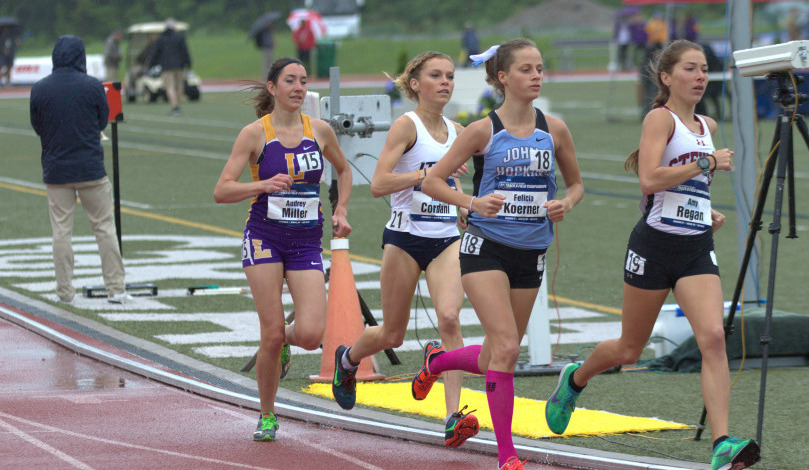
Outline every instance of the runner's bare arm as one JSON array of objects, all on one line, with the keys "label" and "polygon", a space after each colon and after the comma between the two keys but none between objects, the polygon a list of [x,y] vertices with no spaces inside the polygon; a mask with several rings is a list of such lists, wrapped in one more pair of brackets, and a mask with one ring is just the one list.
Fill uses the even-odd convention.
[{"label": "runner's bare arm", "polygon": [[322,120],[312,119],[312,127],[324,157],[331,163],[337,175],[338,199],[331,218],[333,237],[347,237],[352,229],[347,220],[347,211],[352,188],[352,170],[338,142],[336,134],[329,124]]},{"label": "runner's bare arm", "polygon": [[264,143],[264,132],[260,121],[255,121],[241,130],[233,146],[232,152],[221,173],[214,190],[214,200],[218,203],[235,203],[255,196],[262,193],[269,193],[280,190],[288,190],[292,183],[292,178],[287,174],[278,174],[267,180],[244,183],[238,181],[248,163],[256,161]]}]

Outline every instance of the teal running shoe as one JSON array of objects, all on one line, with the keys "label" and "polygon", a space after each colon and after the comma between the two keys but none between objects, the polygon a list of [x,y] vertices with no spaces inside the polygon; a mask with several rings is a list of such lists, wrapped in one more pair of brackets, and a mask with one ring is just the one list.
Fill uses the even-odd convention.
[{"label": "teal running shoe", "polygon": [[572,413],[575,409],[575,404],[580,392],[576,392],[570,387],[569,383],[570,375],[582,365],[571,363],[564,367],[560,374],[557,386],[553,393],[546,403],[545,412],[546,422],[550,430],[556,434],[563,434],[570,421]]},{"label": "teal running shoe", "polygon": [[287,374],[291,366],[291,352],[289,344],[284,343],[281,350],[280,357],[280,379],[283,379]]},{"label": "teal running shoe", "polygon": [[334,377],[332,385],[333,396],[339,405],[344,409],[349,410],[354,407],[356,399],[356,377],[355,379],[356,370],[346,370],[342,365],[342,357],[348,346],[342,345],[335,350],[335,364]]},{"label": "teal running shoe", "polygon": [[757,443],[752,440],[743,440],[733,437],[729,437],[720,443],[714,450],[711,464],[712,470],[740,470],[751,466],[760,460],[760,449]]},{"label": "teal running shoe", "polygon": [[275,441],[275,436],[276,432],[280,427],[274,414],[270,414],[269,416],[260,416],[257,427],[253,434],[253,441]]}]

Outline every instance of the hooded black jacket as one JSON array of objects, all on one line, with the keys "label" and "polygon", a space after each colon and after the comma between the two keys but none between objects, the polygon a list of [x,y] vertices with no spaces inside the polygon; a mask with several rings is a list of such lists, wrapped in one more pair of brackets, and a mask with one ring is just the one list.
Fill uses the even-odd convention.
[{"label": "hooded black jacket", "polygon": [[163,70],[177,70],[191,67],[191,60],[184,34],[171,28],[166,28],[158,37],[154,45],[149,61],[149,66],[153,67],[157,65],[161,66]]},{"label": "hooded black jacket", "polygon": [[33,85],[30,96],[30,118],[33,129],[40,136],[42,149],[41,159],[43,170],[43,181],[47,184],[63,184],[97,180],[107,175],[104,166],[104,155],[100,140],[100,132],[106,128],[109,116],[109,109],[104,88],[99,80],[86,74],[86,59],[84,43],[78,36],[62,36],[57,40],[52,54],[53,72]]}]

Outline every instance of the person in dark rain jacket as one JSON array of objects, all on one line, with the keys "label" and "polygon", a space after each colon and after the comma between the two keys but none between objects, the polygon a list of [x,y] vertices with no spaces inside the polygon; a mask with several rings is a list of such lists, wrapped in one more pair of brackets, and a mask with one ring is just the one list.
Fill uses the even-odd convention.
[{"label": "person in dark rain jacket", "polygon": [[149,60],[149,68],[160,64],[167,97],[172,107],[171,115],[180,115],[180,102],[184,87],[185,75],[185,69],[191,67],[191,59],[184,33],[176,31],[177,23],[172,17],[165,21],[166,29],[157,38]]},{"label": "person in dark rain jacket", "polygon": [[42,149],[41,160],[53,234],[53,253],[56,277],[56,294],[61,302],[72,303],[75,291],[72,281],[74,261],[71,243],[73,216],[78,196],[97,240],[108,301],[115,303],[128,303],[134,299],[125,292],[124,271],[113,215],[112,189],[104,167],[104,155],[100,137],[108,122],[109,108],[103,85],[98,79],[87,75],[85,47],[82,39],[76,36],[62,36],[57,41],[52,52],[53,72],[33,85],[30,96],[30,120],[33,128],[40,137]]}]

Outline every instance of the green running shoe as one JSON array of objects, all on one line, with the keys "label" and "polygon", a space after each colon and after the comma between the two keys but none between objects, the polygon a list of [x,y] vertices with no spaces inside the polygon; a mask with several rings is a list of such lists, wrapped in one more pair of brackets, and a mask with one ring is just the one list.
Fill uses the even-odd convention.
[{"label": "green running shoe", "polygon": [[280,427],[274,414],[270,414],[269,416],[260,416],[257,427],[253,434],[253,441],[275,441],[275,433]]},{"label": "green running shoe", "polygon": [[561,371],[557,386],[553,393],[546,403],[545,412],[546,422],[550,430],[556,434],[563,434],[570,421],[572,413],[575,409],[575,404],[580,392],[576,392],[570,387],[569,383],[570,375],[582,365],[571,363],[564,367]]},{"label": "green running shoe", "polygon": [[291,364],[291,352],[289,344],[284,343],[281,350],[280,357],[280,379],[283,379],[287,374],[290,368]]},{"label": "green running shoe", "polygon": [[751,466],[760,460],[760,449],[757,443],[752,440],[743,440],[733,437],[729,437],[720,443],[714,450],[711,464],[712,470],[740,470]]}]

